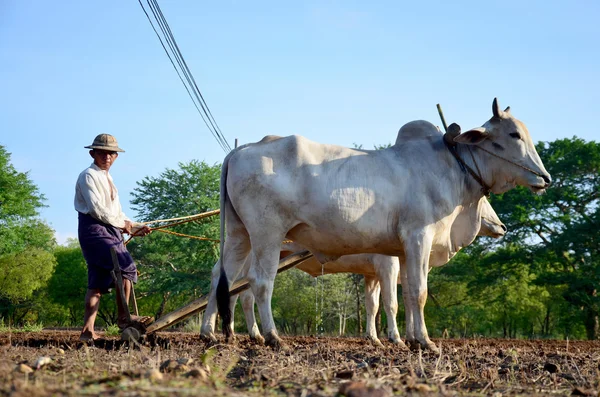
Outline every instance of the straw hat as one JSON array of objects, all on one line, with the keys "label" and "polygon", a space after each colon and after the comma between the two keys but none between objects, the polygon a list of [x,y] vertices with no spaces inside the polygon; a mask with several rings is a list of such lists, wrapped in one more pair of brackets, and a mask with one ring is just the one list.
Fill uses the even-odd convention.
[{"label": "straw hat", "polygon": [[85,146],[85,148],[93,149],[97,149],[109,151],[120,152],[124,152],[124,150],[118,147],[118,143],[115,137],[109,134],[98,134],[95,138],[91,146]]}]

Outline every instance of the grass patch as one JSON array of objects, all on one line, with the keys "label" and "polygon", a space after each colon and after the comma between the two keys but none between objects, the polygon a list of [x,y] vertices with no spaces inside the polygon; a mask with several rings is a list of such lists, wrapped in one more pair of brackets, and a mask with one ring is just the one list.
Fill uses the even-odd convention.
[{"label": "grass patch", "polygon": [[199,319],[196,316],[191,319],[187,321],[184,325],[182,329],[182,331],[187,332],[199,333],[201,329],[201,320]]},{"label": "grass patch", "polygon": [[106,327],[105,334],[107,336],[119,336],[121,332],[117,324],[111,324]]},{"label": "grass patch", "polygon": [[0,318],[0,332],[38,332],[42,331],[44,327],[42,323],[32,323],[26,322],[22,327],[16,327],[4,324],[4,320]]},{"label": "grass patch", "polygon": [[44,328],[42,323],[31,323],[27,322],[23,327],[22,330],[24,332],[39,332],[43,330],[43,328]]}]

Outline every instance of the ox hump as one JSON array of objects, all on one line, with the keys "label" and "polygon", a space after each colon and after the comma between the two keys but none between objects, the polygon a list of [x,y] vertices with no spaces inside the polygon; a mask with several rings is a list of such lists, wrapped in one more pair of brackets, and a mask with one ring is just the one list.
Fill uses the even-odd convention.
[{"label": "ox hump", "polygon": [[407,123],[402,126],[398,132],[397,138],[395,143],[398,144],[409,140],[425,138],[435,136],[442,136],[442,132],[433,124],[427,121],[423,120],[417,120]]}]

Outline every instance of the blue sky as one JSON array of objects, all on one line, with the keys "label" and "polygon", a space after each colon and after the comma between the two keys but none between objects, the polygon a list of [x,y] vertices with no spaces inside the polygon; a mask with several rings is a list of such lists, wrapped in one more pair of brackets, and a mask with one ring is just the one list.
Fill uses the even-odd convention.
[{"label": "blue sky", "polygon": [[[526,123],[535,142],[576,136],[597,141],[600,57],[600,2],[589,0],[567,1],[385,1],[221,2],[158,0],[181,49],[218,124],[232,146],[235,137],[242,143],[256,141],[268,134],[286,135],[299,134],[320,142],[350,146],[361,143],[365,148],[394,141],[398,128],[410,120],[423,119],[439,124],[435,103],[441,103],[448,122],[457,122],[464,128],[479,126],[491,116],[491,100],[497,96],[502,107],[510,105],[514,115]],[[73,207],[74,185],[78,174],[92,161],[85,148],[98,133],[114,134],[125,151],[110,170],[120,191],[125,212],[132,218],[136,215],[129,207],[130,194],[137,181],[196,158],[211,164],[220,163],[225,155],[200,118],[136,0],[80,1],[0,0],[0,142],[12,155],[12,162],[19,171],[27,171],[47,199],[47,206],[40,215],[55,229],[59,243],[77,234],[77,218]]]}]

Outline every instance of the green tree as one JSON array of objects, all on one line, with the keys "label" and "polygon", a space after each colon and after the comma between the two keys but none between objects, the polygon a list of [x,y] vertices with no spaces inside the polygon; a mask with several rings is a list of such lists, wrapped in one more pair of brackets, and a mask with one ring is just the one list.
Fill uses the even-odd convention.
[{"label": "green tree", "polygon": [[292,269],[288,271],[280,274],[276,277],[272,300],[273,315],[277,327],[285,334],[307,334],[314,333],[316,321],[321,321],[317,316],[317,306],[321,302],[316,302],[317,296],[315,293],[315,279],[302,271],[296,269]]},{"label": "green tree", "polygon": [[364,293],[357,293],[357,288],[360,292],[361,283],[353,282],[352,274],[346,273],[332,274],[319,277],[319,284],[317,287],[317,295],[323,297],[322,313],[324,322],[323,327],[325,332],[340,335],[344,335],[348,332],[356,331],[357,326],[357,303],[362,301],[361,297],[364,297]]},{"label": "green tree", "polygon": [[[485,329],[486,317],[481,311],[480,301],[472,298],[468,287],[469,273],[456,271],[467,267],[461,259],[467,256],[463,253],[459,253],[452,263],[440,268],[435,268],[429,273],[428,282],[428,291],[429,297],[425,309],[425,313],[428,329],[432,336],[465,337],[480,333]],[[398,327],[405,327],[404,314],[404,306],[400,303],[398,318]],[[399,302],[403,302],[400,290]]]},{"label": "green tree", "polygon": [[80,323],[83,318],[85,296],[87,289],[87,267],[81,249],[78,244],[75,246],[59,247],[55,250],[54,254],[57,263],[56,268],[48,284],[48,294],[52,301],[59,304],[68,310],[69,316],[69,322],[74,325]]},{"label": "green tree", "polygon": [[[163,310],[169,311],[209,291],[211,270],[218,257],[218,245],[213,241],[203,241],[186,237],[171,235],[156,231],[143,238],[134,238],[128,247],[137,262],[140,273],[140,282],[137,291],[141,306],[148,304],[148,309],[160,315]],[[203,162],[193,160],[188,163],[180,163],[178,169],[167,169],[157,177],[146,177],[138,183],[132,194],[133,198],[132,203],[137,215],[138,220],[147,221],[185,216],[219,209],[220,165],[210,166]],[[219,217],[213,217],[201,220],[182,224],[168,230],[192,236],[219,239]]]},{"label": "green tree", "polygon": [[[355,297],[356,297],[356,284],[350,274],[329,274],[315,278],[304,272],[297,269],[292,269],[276,276],[272,300],[273,315],[277,326],[283,333],[292,335],[321,333],[339,335],[344,335],[350,332],[357,332]],[[360,290],[361,294],[364,295],[364,290]]]},{"label": "green tree", "polygon": [[39,210],[43,205],[44,198],[30,179],[27,173],[17,171],[10,161],[10,155],[2,145],[0,146],[0,316],[6,320],[11,319],[13,323],[18,323],[28,312],[32,307],[26,303],[32,299],[34,292],[44,287],[53,272],[55,261],[51,252],[55,244],[52,230],[43,222],[38,219]]},{"label": "green tree", "polygon": [[[538,153],[553,178],[553,183],[545,195],[533,195],[524,188],[518,188],[499,196],[493,196],[492,203],[500,217],[508,227],[509,233],[502,242],[503,246],[514,245],[513,257],[518,256],[521,263],[529,266],[531,272],[536,274],[535,284],[562,288],[553,288],[554,292],[561,291],[564,300],[578,310],[589,339],[597,339],[599,335],[600,298],[597,293],[600,283],[600,241],[598,232],[600,225],[600,144],[575,138],[537,144]],[[556,302],[550,298],[547,302]]]},{"label": "green tree", "polygon": [[1,296],[13,302],[17,302],[25,300],[31,297],[34,291],[44,286],[52,274],[55,262],[52,253],[36,247],[23,251],[0,256],[0,268],[2,272],[0,276],[0,291]]},{"label": "green tree", "polygon": [[0,145],[0,223],[6,224],[12,221],[16,221],[33,217],[38,215],[39,208],[43,207],[44,196],[40,194],[37,187],[33,184],[29,178],[28,173],[23,173],[16,170],[10,161],[10,153],[7,152],[4,146]]}]

